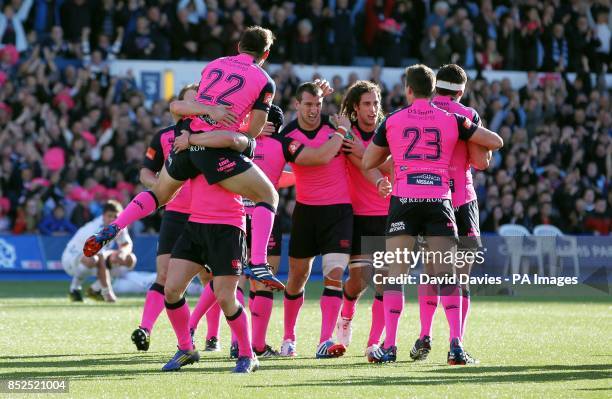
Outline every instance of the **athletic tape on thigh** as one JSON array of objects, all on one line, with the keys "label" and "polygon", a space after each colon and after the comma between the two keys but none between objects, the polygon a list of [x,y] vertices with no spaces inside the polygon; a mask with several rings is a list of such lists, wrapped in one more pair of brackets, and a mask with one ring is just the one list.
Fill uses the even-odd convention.
[{"label": "athletic tape on thigh", "polygon": [[348,265],[350,257],[348,254],[334,253],[329,253],[322,256],[322,271],[324,276],[326,276],[330,273],[337,268],[341,268],[343,272]]},{"label": "athletic tape on thigh", "polygon": [[354,260],[350,260],[349,265],[348,264],[349,269],[365,267],[370,267],[374,266],[372,260],[368,259],[352,259]]}]

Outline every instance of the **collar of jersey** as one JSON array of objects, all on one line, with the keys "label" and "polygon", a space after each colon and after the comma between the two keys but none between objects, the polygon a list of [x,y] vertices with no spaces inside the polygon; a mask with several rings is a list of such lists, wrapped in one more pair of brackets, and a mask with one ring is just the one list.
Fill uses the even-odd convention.
[{"label": "collar of jersey", "polygon": [[375,130],[371,132],[367,132],[361,129],[358,124],[357,122],[356,122],[352,125],[354,129],[358,131],[362,140],[369,140],[373,134],[374,134]]}]

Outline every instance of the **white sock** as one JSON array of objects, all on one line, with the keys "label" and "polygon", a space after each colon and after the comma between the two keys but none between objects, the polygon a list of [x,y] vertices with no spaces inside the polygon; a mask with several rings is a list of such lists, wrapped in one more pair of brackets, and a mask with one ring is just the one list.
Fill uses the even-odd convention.
[{"label": "white sock", "polygon": [[95,291],[100,291],[102,288],[100,283],[99,280],[97,280],[91,285],[91,289]]},{"label": "white sock", "polygon": [[82,284],[91,273],[91,269],[88,268],[82,264],[79,264],[77,267],[70,286],[71,291],[75,290],[79,290],[82,288]]}]

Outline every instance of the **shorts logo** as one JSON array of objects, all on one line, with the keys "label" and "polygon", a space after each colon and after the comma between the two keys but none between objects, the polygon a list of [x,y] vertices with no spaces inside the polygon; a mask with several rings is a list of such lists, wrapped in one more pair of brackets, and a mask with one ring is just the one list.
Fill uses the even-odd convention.
[{"label": "shorts logo", "polygon": [[148,147],[146,153],[146,157],[151,160],[153,160],[154,159],[156,154],[156,150],[150,147]]},{"label": "shorts logo", "polygon": [[226,172],[228,173],[232,171],[236,165],[236,161],[231,161],[225,158],[224,158],[219,161],[217,168],[217,172]]},{"label": "shorts logo", "polygon": [[339,244],[341,248],[349,248],[350,246],[350,241],[345,239],[339,241]]},{"label": "shorts logo", "polygon": [[240,270],[242,267],[242,263],[241,261],[236,259],[231,261],[232,269],[236,270]]},{"label": "shorts logo", "polygon": [[263,103],[265,103],[267,105],[271,105],[274,95],[273,93],[266,93],[264,97]]},{"label": "shorts logo", "polygon": [[412,174],[407,175],[407,184],[412,185],[438,186],[442,186],[442,179],[440,175],[428,173],[418,173]]},{"label": "shorts logo", "polygon": [[291,155],[294,155],[299,148],[301,144],[301,143],[295,140],[291,142],[288,147],[288,150]]},{"label": "shorts logo", "polygon": [[172,158],[170,154],[167,159],[168,165],[169,168],[172,164],[173,159]]},{"label": "shorts logo", "polygon": [[391,233],[400,231],[404,231],[406,229],[403,221],[399,221],[401,222],[397,222],[391,223],[390,227],[388,232]]}]

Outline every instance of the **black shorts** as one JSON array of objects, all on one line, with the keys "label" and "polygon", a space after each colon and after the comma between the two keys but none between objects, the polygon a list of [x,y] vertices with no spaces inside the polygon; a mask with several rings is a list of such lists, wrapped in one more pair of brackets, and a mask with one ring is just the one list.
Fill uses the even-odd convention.
[{"label": "black shorts", "polygon": [[246,241],[244,232],[237,227],[223,224],[206,224],[191,222],[187,222],[184,230],[174,246],[172,253],[172,258],[188,260],[201,265],[207,265],[213,276],[240,276],[246,261]]},{"label": "black shorts", "polygon": [[480,235],[479,220],[479,209],[477,200],[473,200],[454,209],[454,210],[459,238],[459,249],[475,249],[482,246]]},{"label": "black shorts", "polygon": [[309,258],[320,254],[337,253],[350,254],[353,231],[353,213],[351,204],[317,205],[307,205],[296,202],[292,218],[291,236],[289,246],[289,256],[297,258]]},{"label": "black shorts", "polygon": [[173,179],[180,181],[185,181],[197,177],[199,172],[192,162],[190,156],[190,151],[186,150],[177,153],[176,154],[172,148],[165,162],[165,166],[168,173]]},{"label": "black shorts", "polygon": [[457,237],[457,231],[454,211],[449,200],[400,198],[392,195],[390,202],[389,214],[387,219],[386,236],[407,235],[415,237],[419,235],[428,236],[448,236]]},{"label": "black shorts", "polygon": [[[267,254],[270,256],[281,256],[282,237],[282,233],[278,215],[276,215],[274,222],[273,227],[267,248]],[[251,245],[251,216],[247,215],[246,221],[247,221],[246,227],[247,235],[247,246],[250,251]]]},{"label": "black shorts", "polygon": [[161,255],[170,254],[176,242],[182,233],[189,217],[189,214],[173,211],[169,211],[165,210],[163,215],[160,228],[158,241],[157,256]]},{"label": "black shorts", "polygon": [[[355,215],[353,219],[353,231],[351,255],[371,254],[378,250],[383,251],[385,250],[384,239],[386,228],[387,216],[371,216]],[[362,242],[362,237],[383,237],[383,240],[379,243],[368,240],[367,242]],[[382,248],[377,248],[377,244],[382,244]]]},{"label": "black shorts", "polygon": [[253,166],[252,161],[241,153],[236,151],[224,148],[219,149],[215,148],[191,147],[190,152],[191,161],[196,169],[203,174],[208,183],[212,185],[231,177],[241,174]]}]

